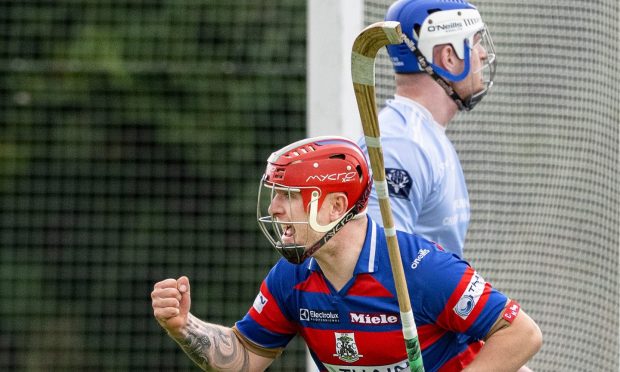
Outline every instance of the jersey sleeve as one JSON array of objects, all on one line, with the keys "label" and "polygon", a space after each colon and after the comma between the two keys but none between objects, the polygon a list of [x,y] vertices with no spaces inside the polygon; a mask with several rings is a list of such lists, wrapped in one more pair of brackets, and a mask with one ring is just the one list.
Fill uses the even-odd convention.
[{"label": "jersey sleeve", "polygon": [[261,284],[260,289],[252,305],[246,315],[239,321],[235,325],[236,333],[259,349],[270,350],[274,352],[281,351],[297,333],[297,325],[286,313],[286,294],[283,290],[283,282],[278,272],[278,264],[270,272]]},{"label": "jersey sleeve", "polygon": [[415,272],[416,279],[414,284],[419,290],[415,292],[415,301],[419,301],[422,311],[427,320],[448,331],[465,334],[474,339],[483,340],[493,325],[501,315],[508,299],[504,294],[498,291],[467,263],[451,253],[434,248],[434,244],[429,242],[428,255],[418,262]]}]

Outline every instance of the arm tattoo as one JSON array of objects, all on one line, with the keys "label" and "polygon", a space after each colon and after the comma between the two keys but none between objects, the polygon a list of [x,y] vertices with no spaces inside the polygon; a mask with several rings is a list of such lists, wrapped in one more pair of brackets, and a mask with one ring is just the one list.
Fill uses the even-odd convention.
[{"label": "arm tattoo", "polygon": [[249,371],[249,356],[248,352],[241,344],[231,329],[216,325],[204,322],[190,315],[188,319],[187,327],[183,336],[175,339],[187,355],[202,369],[206,371]]}]

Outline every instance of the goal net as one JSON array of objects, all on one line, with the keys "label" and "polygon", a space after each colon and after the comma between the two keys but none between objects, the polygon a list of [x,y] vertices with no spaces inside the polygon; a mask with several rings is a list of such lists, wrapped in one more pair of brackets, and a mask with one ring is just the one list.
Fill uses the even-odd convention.
[{"label": "goal net", "polygon": [[[448,127],[448,132],[461,158],[471,198],[472,218],[466,241],[465,257],[497,287],[518,300],[541,327],[544,337],[543,350],[528,364],[533,370],[546,371],[577,370],[615,371],[619,369],[619,308],[620,205],[619,186],[620,80],[618,67],[620,40],[620,8],[616,0],[586,1],[555,0],[544,2],[529,0],[514,2],[499,0],[474,1],[489,26],[497,50],[498,66],[494,89],[474,111],[459,115]],[[378,105],[393,95],[393,76],[387,53],[382,51],[376,67]],[[381,20],[391,1],[364,1],[364,25]]]}]

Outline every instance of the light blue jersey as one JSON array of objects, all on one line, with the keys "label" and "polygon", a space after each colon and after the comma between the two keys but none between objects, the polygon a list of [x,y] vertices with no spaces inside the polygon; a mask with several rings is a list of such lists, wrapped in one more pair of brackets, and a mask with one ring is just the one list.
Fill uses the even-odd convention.
[{"label": "light blue jersey", "polygon": [[[396,95],[394,100],[388,100],[386,106],[379,114],[381,141],[384,157],[390,199],[396,229],[418,234],[439,244],[445,249],[462,257],[465,237],[470,219],[470,207],[467,189],[461,165],[453,145],[445,134],[445,129],[435,121],[429,111],[412,100]],[[382,222],[376,193],[373,189],[368,208],[369,215],[376,221]],[[366,142],[362,138],[358,143],[367,155]]]}]

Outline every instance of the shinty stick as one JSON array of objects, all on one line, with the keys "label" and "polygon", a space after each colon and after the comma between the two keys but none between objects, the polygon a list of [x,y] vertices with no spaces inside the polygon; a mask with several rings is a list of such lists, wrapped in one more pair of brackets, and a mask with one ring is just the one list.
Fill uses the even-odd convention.
[{"label": "shinty stick", "polygon": [[375,98],[375,59],[378,52],[381,48],[389,44],[399,44],[403,41],[400,23],[396,22],[384,21],[375,23],[362,30],[355,40],[352,48],[351,63],[352,80],[367,146],[386,237],[392,272],[394,278],[401,318],[403,332],[410,370],[414,372],[420,372],[424,371],[419,341],[403,267],[390,204],[387,183],[385,177],[384,159],[380,141],[380,133]]}]

